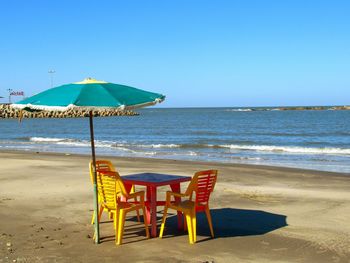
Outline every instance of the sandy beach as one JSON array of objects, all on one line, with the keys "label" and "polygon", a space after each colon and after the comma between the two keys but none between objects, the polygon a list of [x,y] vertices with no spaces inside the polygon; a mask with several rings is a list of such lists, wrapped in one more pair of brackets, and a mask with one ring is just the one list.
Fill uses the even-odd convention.
[{"label": "sandy beach", "polygon": [[[91,238],[93,229],[90,222],[93,205],[92,196],[92,188],[88,172],[89,156],[40,153],[0,152],[0,262],[350,262],[350,175],[324,172],[262,166],[242,165],[134,158],[98,157],[102,159],[110,159],[122,175],[140,172],[156,172],[192,176],[195,171],[207,169],[219,169],[218,181],[211,199],[211,208],[216,237],[211,240],[207,223],[203,215],[198,215],[198,243],[189,246],[187,233],[177,231],[175,216],[169,218],[164,238],[145,239],[144,227],[137,223],[133,214],[128,218],[122,246],[115,246],[113,224],[104,214],[101,226],[102,243],[96,246]],[[160,197],[168,188],[164,187],[160,189]],[[162,215],[162,207],[158,207],[159,219]],[[186,188],[187,184],[182,184],[182,189]]]}]

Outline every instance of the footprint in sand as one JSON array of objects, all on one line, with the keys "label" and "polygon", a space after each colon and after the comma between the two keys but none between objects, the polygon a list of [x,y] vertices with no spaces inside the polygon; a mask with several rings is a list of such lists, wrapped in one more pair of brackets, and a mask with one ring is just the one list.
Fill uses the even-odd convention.
[{"label": "footprint in sand", "polygon": [[269,195],[262,193],[258,191],[243,191],[232,189],[225,188],[224,191],[226,192],[230,192],[236,194],[242,198],[251,200],[256,201],[261,203],[265,203],[268,202],[273,203],[280,202],[280,198],[279,198],[276,196]]},{"label": "footprint in sand", "polygon": [[261,241],[261,244],[265,246],[269,246],[271,244],[269,242],[265,241]]},{"label": "footprint in sand", "polygon": [[1,200],[0,198],[0,203],[3,203],[7,201],[12,201],[15,199],[11,198],[2,198]]},{"label": "footprint in sand", "polygon": [[289,249],[286,248],[278,248],[274,249],[271,250],[275,251],[284,251]]}]

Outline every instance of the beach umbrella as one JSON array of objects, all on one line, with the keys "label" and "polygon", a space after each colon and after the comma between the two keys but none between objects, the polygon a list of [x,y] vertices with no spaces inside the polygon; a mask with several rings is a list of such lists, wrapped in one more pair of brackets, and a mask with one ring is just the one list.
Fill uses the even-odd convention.
[{"label": "beach umbrella", "polygon": [[95,148],[94,142],[93,113],[94,110],[112,110],[110,109],[129,110],[149,106],[162,102],[166,97],[160,94],[146,91],[128,86],[105,82],[96,80],[91,78],[88,78],[83,81],[64,85],[49,89],[40,93],[11,105],[11,107],[28,111],[66,111],[71,109],[84,110],[89,110],[89,116],[91,144],[92,158],[94,166],[94,199],[95,227],[96,243],[99,243],[99,226],[97,212],[98,214],[98,203],[97,180]]}]

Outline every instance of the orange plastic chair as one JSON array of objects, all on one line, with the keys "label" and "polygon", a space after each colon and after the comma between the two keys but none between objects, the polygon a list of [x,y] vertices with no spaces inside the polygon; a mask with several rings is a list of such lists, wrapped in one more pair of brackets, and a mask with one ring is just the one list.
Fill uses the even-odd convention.
[{"label": "orange plastic chair", "polygon": [[[115,172],[115,168],[112,163],[108,160],[96,160],[96,171],[99,172],[107,171],[111,171]],[[89,166],[90,174],[90,178],[93,185],[94,178],[94,174],[93,165],[92,161],[90,161]],[[103,205],[100,205],[99,204],[98,220],[99,222],[100,220],[104,209]],[[95,213],[93,211],[92,215],[91,224],[94,224],[95,217]],[[139,211],[137,211],[137,216],[138,222],[140,222]],[[132,186],[131,191],[131,193],[135,192],[135,188],[136,187]],[[113,217],[111,216],[113,215],[109,214],[110,219]],[[99,203],[100,204],[100,200],[98,200]]]},{"label": "orange plastic chair", "polygon": [[[159,237],[162,238],[166,221],[167,211],[170,208],[183,213],[186,219],[189,237],[189,243],[193,245],[196,241],[196,212],[205,211],[210,229],[211,235],[214,239],[214,233],[210,211],[209,206],[209,201],[210,195],[214,189],[215,184],[217,179],[218,170],[209,170],[205,171],[201,171],[196,173],[192,179],[185,193],[179,193],[175,192],[167,191],[166,196],[166,203],[163,216]],[[175,197],[182,197],[187,199],[178,203],[170,201],[172,196]]]},{"label": "orange plastic chair", "polygon": [[[134,192],[129,194],[125,189],[125,187],[120,176],[117,172],[109,171],[99,171],[97,184],[98,188],[99,197],[101,204],[109,213],[113,214],[114,221],[115,235],[115,241],[117,245],[122,245],[122,238],[124,230],[125,219],[125,215],[129,212],[141,209],[143,210],[144,224],[147,238],[149,238],[149,231],[146,218],[145,217],[145,207],[144,200],[145,192],[143,191]],[[137,201],[133,202],[127,201],[133,197]]]}]

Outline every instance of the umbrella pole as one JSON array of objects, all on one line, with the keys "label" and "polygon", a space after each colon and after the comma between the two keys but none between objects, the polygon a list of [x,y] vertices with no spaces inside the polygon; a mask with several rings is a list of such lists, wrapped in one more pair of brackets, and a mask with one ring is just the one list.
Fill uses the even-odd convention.
[{"label": "umbrella pole", "polygon": [[98,206],[98,197],[97,180],[96,161],[95,150],[94,137],[93,118],[93,112],[91,111],[89,112],[90,130],[91,143],[92,157],[93,164],[94,178],[94,182],[93,186],[94,192],[94,211],[95,217],[94,215],[95,220],[94,224],[95,232],[95,243],[98,244],[100,240],[99,241],[100,234],[99,236],[99,231]]}]

